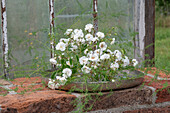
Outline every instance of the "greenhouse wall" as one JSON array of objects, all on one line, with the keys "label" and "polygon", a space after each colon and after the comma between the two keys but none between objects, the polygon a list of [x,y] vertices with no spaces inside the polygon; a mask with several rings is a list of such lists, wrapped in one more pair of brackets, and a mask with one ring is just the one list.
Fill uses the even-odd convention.
[{"label": "greenhouse wall", "polygon": [[[10,69],[10,75],[15,77],[26,76],[40,76],[39,70],[46,70],[50,69],[50,65],[49,61],[50,55],[50,49],[49,26],[50,26],[49,19],[49,1],[45,0],[6,0],[7,10],[8,31],[9,49],[10,66],[9,71]],[[111,29],[112,30],[114,26],[114,30],[119,34],[111,36],[116,38],[116,40],[120,47],[125,47],[127,50],[129,55],[132,56],[134,55],[133,52],[134,24],[134,6],[135,0],[98,0],[98,8],[97,6],[98,14],[98,25],[99,31],[103,32],[107,35]],[[54,17],[55,25],[54,34],[56,38],[56,41],[64,37],[64,32],[69,28],[73,28],[83,29],[84,26],[89,23],[93,23],[93,0],[54,0],[54,7],[55,19]],[[2,76],[3,71],[2,66],[2,49],[1,47],[0,60],[0,73]],[[119,49],[117,45],[114,49]],[[126,44],[121,44],[122,42],[126,42]]]}]

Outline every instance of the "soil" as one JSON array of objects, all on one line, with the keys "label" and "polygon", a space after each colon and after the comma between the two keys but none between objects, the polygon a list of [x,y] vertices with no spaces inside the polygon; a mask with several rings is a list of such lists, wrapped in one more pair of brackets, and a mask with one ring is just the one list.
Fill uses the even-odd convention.
[{"label": "soil", "polygon": [[144,84],[148,86],[151,86],[155,88],[156,90],[156,94],[157,98],[156,103],[165,102],[170,101],[170,80],[156,80],[151,77],[145,76]]},{"label": "soil", "polygon": [[23,94],[27,92],[31,92],[40,91],[50,90],[50,89],[42,84],[39,84],[35,85],[31,85],[19,86],[11,87],[9,88],[15,91],[15,92]]},{"label": "soil", "polygon": [[147,72],[149,74],[153,75],[157,75],[162,78],[170,78],[170,72],[168,72],[164,70],[160,70],[155,67],[148,67],[143,70],[140,71]]},{"label": "soil", "polygon": [[27,78],[23,77],[25,78],[17,78],[12,81],[11,80],[12,84],[17,85],[25,85],[32,84],[41,83],[41,77],[35,77]]}]

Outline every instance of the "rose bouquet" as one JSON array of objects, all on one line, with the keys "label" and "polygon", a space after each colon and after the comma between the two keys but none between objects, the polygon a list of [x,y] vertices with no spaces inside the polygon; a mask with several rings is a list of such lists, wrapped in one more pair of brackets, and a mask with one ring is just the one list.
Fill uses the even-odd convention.
[{"label": "rose bouquet", "polygon": [[125,53],[120,50],[112,50],[112,46],[115,42],[115,38],[106,38],[104,33],[98,31],[95,35],[94,32],[94,28],[92,24],[87,24],[84,30],[78,29],[68,29],[65,33],[66,38],[61,38],[57,44],[56,43],[55,57],[50,59],[51,63],[56,66],[56,70],[52,75],[48,83],[48,87],[53,88],[51,89],[59,88],[59,87],[71,82],[82,81],[86,80],[88,82],[106,81],[113,82],[118,79],[118,78],[117,74],[123,70],[129,69],[129,68],[133,69],[138,63],[139,62],[135,59],[131,59],[126,56]]}]

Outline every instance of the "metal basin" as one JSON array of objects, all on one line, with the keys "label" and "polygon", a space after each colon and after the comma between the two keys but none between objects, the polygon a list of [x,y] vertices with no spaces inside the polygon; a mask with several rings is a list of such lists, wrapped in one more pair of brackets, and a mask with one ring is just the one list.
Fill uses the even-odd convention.
[{"label": "metal basin", "polygon": [[[130,71],[126,73],[128,78],[123,80],[115,80],[115,82],[106,82],[108,81],[104,82],[103,81],[97,82],[75,82],[67,84],[63,86],[61,86],[57,89],[62,90],[66,90],[66,91],[70,90],[80,92],[86,92],[86,91],[90,92],[107,91],[112,90],[116,90],[128,88],[137,86],[143,83],[144,78],[143,77],[143,73],[138,71]],[[46,82],[46,84],[48,80],[43,78]],[[118,74],[118,76],[120,76],[119,77],[124,75]]]}]

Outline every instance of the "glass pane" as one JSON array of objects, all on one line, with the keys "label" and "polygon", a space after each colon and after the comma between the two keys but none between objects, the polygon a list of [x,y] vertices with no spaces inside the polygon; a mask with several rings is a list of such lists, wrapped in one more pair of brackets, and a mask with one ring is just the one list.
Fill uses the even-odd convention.
[{"label": "glass pane", "polygon": [[[133,43],[133,38],[130,34],[134,33],[133,32],[133,1],[135,0],[98,0],[98,12],[99,18],[98,16],[99,24],[99,31],[104,31],[106,35],[107,34],[112,33],[111,37],[116,38],[116,41],[119,41],[115,48],[120,49],[117,47],[121,46],[122,48],[126,48],[127,52],[128,50],[129,55],[133,56],[133,47],[132,41]],[[114,35],[114,31],[118,33],[118,35]],[[114,30],[112,30],[112,27],[114,27]],[[123,43],[126,42],[126,44],[120,44]]]},{"label": "glass pane", "polygon": [[85,24],[89,23],[92,23],[92,13],[91,15],[92,7],[92,0],[55,0],[55,12],[56,16],[55,21],[56,31],[58,34],[58,38],[64,37],[63,36],[63,35],[66,30],[66,29],[71,28],[83,29]]},{"label": "glass pane", "polygon": [[16,77],[21,76],[26,76],[26,75],[30,76],[34,75],[32,70],[37,70],[45,66],[45,62],[48,62],[49,55],[50,55],[48,50],[49,48],[48,33],[49,21],[48,4],[47,0],[7,0],[7,14],[8,20],[7,18],[8,24],[8,35],[10,52],[11,63],[10,61],[11,66],[10,73]]}]

